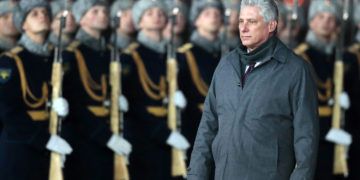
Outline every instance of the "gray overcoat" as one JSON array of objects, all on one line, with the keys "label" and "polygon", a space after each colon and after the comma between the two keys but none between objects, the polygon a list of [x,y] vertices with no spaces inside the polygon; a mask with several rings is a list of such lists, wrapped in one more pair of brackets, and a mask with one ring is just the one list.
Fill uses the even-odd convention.
[{"label": "gray overcoat", "polygon": [[272,55],[258,60],[264,62],[250,73],[244,85],[240,81],[240,61],[238,51],[234,50],[221,60],[214,74],[205,103],[204,110],[191,157],[188,175],[188,180],[207,180],[211,178],[211,169],[215,168],[215,180],[312,180],[315,169],[319,128],[316,87],[313,77],[313,71],[310,64],[297,56],[282,43],[277,41]]}]

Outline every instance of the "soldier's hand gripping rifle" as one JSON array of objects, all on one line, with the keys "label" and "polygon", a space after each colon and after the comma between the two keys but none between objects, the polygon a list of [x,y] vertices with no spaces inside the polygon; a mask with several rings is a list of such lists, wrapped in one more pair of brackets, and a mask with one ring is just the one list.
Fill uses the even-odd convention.
[{"label": "soldier's hand gripping rifle", "polygon": [[[177,74],[178,68],[177,64],[176,57],[174,42],[174,28],[176,16],[179,11],[178,7],[172,6],[174,7],[171,12],[170,16],[171,26],[171,34],[170,41],[167,48],[167,70],[168,92],[168,100],[169,98],[168,107],[168,127],[173,131],[180,131],[180,126],[181,122],[180,113],[175,104],[175,94],[177,90]],[[186,169],[185,159],[185,155],[183,151],[172,147],[171,156],[172,154],[171,175],[174,177],[181,176],[186,177],[187,172]]]},{"label": "soldier's hand gripping rifle", "polygon": [[[60,18],[60,26],[58,38],[58,44],[56,48],[55,48],[53,65],[52,66],[52,74],[51,79],[52,91],[52,95],[51,99],[53,103],[57,98],[61,97],[62,91],[62,87],[63,71],[62,64],[63,60],[61,55],[62,51],[62,32],[65,27],[66,17],[69,11],[65,10],[62,14]],[[50,161],[49,180],[63,180],[62,165],[62,159],[61,154],[55,152],[51,152]],[[50,115],[50,119],[49,130],[51,135],[56,135],[60,134],[61,128],[61,119],[55,111],[51,109]],[[66,6],[66,0],[65,1],[65,8]]]},{"label": "soldier's hand gripping rifle", "polygon": [[[110,71],[110,76],[111,96],[110,103],[111,101],[110,112],[110,116],[111,130],[113,134],[118,135],[122,135],[123,125],[123,115],[121,111],[119,111],[119,98],[121,95],[121,66],[119,54],[116,44],[117,44],[117,35],[116,31],[119,25],[119,21],[121,20],[121,10],[113,20],[114,25],[114,29],[113,31],[114,35],[113,46],[111,54]],[[125,157],[114,152],[114,180],[129,180],[129,176]]]},{"label": "soldier's hand gripping rifle", "polygon": [[[334,73],[334,100],[332,120],[332,128],[341,129],[344,125],[344,113],[341,108],[340,101],[340,96],[343,90],[344,70],[344,65],[342,57],[343,52],[344,48],[345,26],[349,16],[349,0],[344,0],[342,21],[341,26],[341,30],[340,39],[338,40],[338,44],[336,48],[336,57]],[[333,167],[333,174],[340,175],[348,176],[348,167],[346,157],[347,152],[345,145],[335,144],[334,158]]]}]

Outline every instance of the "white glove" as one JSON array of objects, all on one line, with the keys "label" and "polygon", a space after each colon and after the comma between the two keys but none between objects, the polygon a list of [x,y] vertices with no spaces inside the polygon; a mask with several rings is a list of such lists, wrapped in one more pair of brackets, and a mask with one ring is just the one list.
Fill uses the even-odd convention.
[{"label": "white glove", "polygon": [[184,109],[186,107],[187,103],[187,101],[183,93],[181,92],[183,91],[177,90],[174,95],[175,96],[174,98],[174,102],[177,107],[181,109]]},{"label": "white glove", "polygon": [[[339,102],[341,107],[346,110],[350,108],[350,99],[347,93],[346,92],[342,92],[340,95]],[[328,105],[333,105],[334,103],[334,101],[332,97],[328,102]]]},{"label": "white glove", "polygon": [[68,115],[69,111],[69,105],[66,99],[64,98],[60,97],[56,99],[52,102],[52,109],[59,115],[57,116],[61,116],[64,117]]},{"label": "white glove", "polygon": [[58,153],[62,155],[67,155],[71,153],[72,152],[72,148],[71,147],[66,140],[57,135],[51,135],[51,136],[48,142],[47,143],[46,148],[51,151]]},{"label": "white glove", "polygon": [[120,111],[125,112],[127,112],[129,109],[129,105],[127,100],[125,96],[121,95],[118,100],[119,106]]},{"label": "white glove", "polygon": [[132,147],[130,143],[122,137],[114,134],[111,137],[107,143],[107,147],[114,151],[116,154],[121,155],[129,156],[132,150]]},{"label": "white glove", "polygon": [[341,129],[333,128],[327,133],[327,134],[325,138],[327,141],[332,142],[336,144],[338,144],[348,146],[352,143],[352,136],[347,132]]},{"label": "white glove", "polygon": [[190,146],[189,142],[186,139],[183,135],[176,131],[173,131],[168,138],[167,137],[166,143],[171,146],[180,150],[187,150]]}]

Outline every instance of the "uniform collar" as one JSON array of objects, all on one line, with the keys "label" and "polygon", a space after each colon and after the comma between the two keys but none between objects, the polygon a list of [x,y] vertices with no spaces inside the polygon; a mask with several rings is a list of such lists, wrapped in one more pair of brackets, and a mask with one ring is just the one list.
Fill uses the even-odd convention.
[{"label": "uniform collar", "polygon": [[30,39],[25,33],[21,36],[21,37],[18,43],[21,45],[30,52],[38,55],[45,56],[50,56],[51,52],[51,49],[48,42],[46,42],[43,44],[39,44]]},{"label": "uniform collar", "polygon": [[156,42],[149,38],[141,31],[140,31],[137,37],[137,41],[142,44],[146,47],[158,53],[165,53],[166,51],[166,42],[167,41],[163,40],[159,42]]},{"label": "uniform collar", "polygon": [[335,42],[325,42],[316,37],[315,33],[311,30],[309,30],[306,37],[306,42],[308,43],[315,48],[320,51],[328,55],[332,54],[335,47]]},{"label": "uniform collar", "polygon": [[91,36],[82,29],[80,28],[75,38],[78,40],[83,44],[96,51],[104,51],[106,47],[106,43],[104,38],[96,39],[95,38]]},{"label": "uniform collar", "polygon": [[1,50],[5,50],[5,51],[9,50],[15,46],[16,46],[16,43],[14,43],[10,42],[5,39],[0,38],[0,48]]},{"label": "uniform collar", "polygon": [[213,54],[217,52],[220,52],[221,48],[221,42],[220,38],[217,38],[217,39],[213,41],[209,41],[209,40],[203,37],[196,31],[194,31],[191,36],[190,38],[191,42],[200,47],[208,52],[208,53]]},{"label": "uniform collar", "polygon": [[[117,33],[116,47],[119,49],[123,50],[127,48],[133,41],[134,43],[134,38],[131,37],[123,34],[124,33]],[[111,38],[111,43],[113,43],[114,37],[114,35],[112,35]]]}]

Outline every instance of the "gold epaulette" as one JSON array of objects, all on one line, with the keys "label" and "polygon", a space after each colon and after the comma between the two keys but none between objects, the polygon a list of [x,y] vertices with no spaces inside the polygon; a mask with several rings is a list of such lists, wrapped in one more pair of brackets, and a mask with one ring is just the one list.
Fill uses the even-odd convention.
[{"label": "gold epaulette", "polygon": [[187,51],[193,47],[193,44],[191,43],[187,43],[183,45],[176,50],[180,53],[183,53]]},{"label": "gold epaulette", "polygon": [[75,40],[65,49],[69,51],[73,51],[80,45],[80,41],[76,40]]},{"label": "gold epaulette", "polygon": [[125,54],[131,54],[132,52],[133,51],[140,46],[139,45],[137,42],[134,42],[132,43],[131,44],[127,46],[128,47],[124,49],[123,52]]},{"label": "gold epaulette", "polygon": [[299,55],[303,54],[309,47],[308,44],[304,43],[302,43],[294,49],[294,52]]}]

